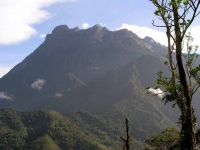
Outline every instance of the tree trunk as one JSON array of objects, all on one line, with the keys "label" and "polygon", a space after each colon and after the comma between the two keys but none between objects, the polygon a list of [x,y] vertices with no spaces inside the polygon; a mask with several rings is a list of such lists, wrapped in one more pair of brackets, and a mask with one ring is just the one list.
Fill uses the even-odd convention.
[{"label": "tree trunk", "polygon": [[124,146],[125,150],[130,150],[130,144],[129,143],[130,141],[129,128],[128,120],[130,119],[126,118],[125,117],[126,127],[126,141],[124,138],[120,137],[124,142],[126,144]]},{"label": "tree trunk", "polygon": [[[179,23],[178,11],[178,7],[174,5],[173,6],[174,22],[175,28],[176,42],[175,40],[176,50],[176,57],[178,69],[180,77],[180,82],[183,88],[184,97],[186,102],[184,102],[186,107],[186,117],[183,123],[182,124],[182,134],[184,134],[184,138],[181,145],[181,150],[193,150],[197,147],[196,142],[196,140],[194,130],[195,126],[194,121],[194,116],[193,111],[191,94],[188,86],[185,72],[182,61],[182,42],[181,29]],[[174,0],[173,0],[174,2],[176,1]]]}]

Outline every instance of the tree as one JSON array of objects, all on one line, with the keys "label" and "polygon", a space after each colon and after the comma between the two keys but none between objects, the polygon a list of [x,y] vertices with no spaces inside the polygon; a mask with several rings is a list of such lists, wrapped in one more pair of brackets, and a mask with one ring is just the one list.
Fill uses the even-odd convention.
[{"label": "tree", "polygon": [[130,143],[129,145],[130,139],[129,130],[129,126],[128,122],[130,120],[127,118],[125,118],[126,126],[126,139],[125,139],[121,137],[120,137],[124,143],[123,149],[124,148],[126,150],[130,150]]},{"label": "tree", "polygon": [[172,150],[179,147],[180,139],[179,133],[181,132],[173,127],[168,127],[166,128],[162,131],[159,133],[148,137],[145,141],[144,149],[147,150]]},{"label": "tree", "polygon": [[[195,62],[198,56],[194,53],[192,53],[193,48],[191,44],[193,40],[190,34],[186,34],[189,28],[196,17],[199,14],[198,9],[200,2],[199,0],[150,0],[157,8],[154,14],[160,18],[165,25],[155,25],[154,20],[152,25],[159,27],[166,27],[166,34],[168,42],[168,54],[167,59],[168,59],[165,63],[171,72],[171,76],[167,78],[163,76],[162,72],[159,72],[157,82],[156,88],[160,88],[165,94],[163,100],[165,100],[165,103],[170,102],[174,102],[173,107],[177,105],[180,110],[181,114],[179,120],[180,120],[181,128],[180,136],[181,138],[181,150],[190,150],[197,149],[195,134],[196,119],[194,113],[194,109],[192,105],[192,99],[194,94],[200,86],[200,74],[199,76],[200,66],[195,66]],[[187,56],[182,54],[184,42],[186,42],[187,52]],[[183,58],[187,59],[186,60],[186,65],[183,64]],[[175,61],[173,61],[173,52],[175,52]],[[198,47],[194,47],[194,51],[196,51]]]}]

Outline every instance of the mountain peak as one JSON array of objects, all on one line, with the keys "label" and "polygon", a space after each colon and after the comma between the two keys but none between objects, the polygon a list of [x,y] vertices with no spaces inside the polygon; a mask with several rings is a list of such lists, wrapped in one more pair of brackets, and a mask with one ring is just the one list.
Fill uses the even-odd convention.
[{"label": "mountain peak", "polygon": [[101,31],[102,29],[102,27],[98,24],[95,25],[91,28],[89,29],[96,31]]},{"label": "mountain peak", "polygon": [[66,25],[62,25],[55,27],[52,32],[52,34],[63,33],[61,32],[65,31],[69,30],[69,27]]},{"label": "mountain peak", "polygon": [[76,27],[74,28],[75,32],[80,30],[80,28],[78,27]]},{"label": "mountain peak", "polygon": [[97,24],[92,27],[94,28],[103,28],[99,25],[101,24]]},{"label": "mountain peak", "polygon": [[104,30],[108,31],[109,30],[105,27],[103,27],[99,24],[94,25],[92,28],[89,29],[92,29],[96,31],[100,31]]}]

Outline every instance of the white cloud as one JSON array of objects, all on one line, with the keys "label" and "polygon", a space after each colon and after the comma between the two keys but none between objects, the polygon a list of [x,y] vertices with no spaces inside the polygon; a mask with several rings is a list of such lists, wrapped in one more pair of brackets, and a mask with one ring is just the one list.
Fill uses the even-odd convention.
[{"label": "white cloud", "polygon": [[156,95],[161,98],[165,97],[164,96],[164,92],[160,89],[156,89],[150,88],[149,91],[150,92]]},{"label": "white cloud", "polygon": [[52,16],[49,12],[45,11],[43,8],[51,5],[58,2],[72,2],[76,0],[0,0],[0,45],[7,45],[19,43],[30,38],[31,37],[37,34],[37,32],[33,27],[32,25],[40,23],[48,19]]},{"label": "white cloud", "polygon": [[158,42],[163,45],[167,46],[167,41],[166,34],[163,32],[151,29],[152,28],[142,27],[136,25],[122,24],[123,25],[116,30],[125,29],[127,29],[138,35],[139,37],[143,39],[146,36],[152,37],[156,42]]},{"label": "white cloud", "polygon": [[41,38],[45,38],[47,36],[45,34],[41,34],[40,37]]},{"label": "white cloud", "polygon": [[43,79],[38,79],[32,83],[31,86],[32,88],[37,90],[41,90],[42,88],[45,84],[45,80]]},{"label": "white cloud", "polygon": [[59,93],[55,93],[54,96],[55,97],[62,97],[63,95]]},{"label": "white cloud", "polygon": [[192,45],[199,45],[200,47],[200,35],[199,37],[200,33],[200,26],[195,26],[191,28],[187,31],[190,32],[193,38],[194,38],[194,43],[193,41]]},{"label": "white cloud", "polygon": [[87,23],[83,23],[82,26],[83,29],[85,29],[89,28],[90,25]]},{"label": "white cloud", "polygon": [[0,99],[11,100],[13,100],[9,95],[8,96],[6,92],[0,92]]},{"label": "white cloud", "polygon": [[0,66],[0,79],[2,77],[12,69],[14,67],[8,66]]}]

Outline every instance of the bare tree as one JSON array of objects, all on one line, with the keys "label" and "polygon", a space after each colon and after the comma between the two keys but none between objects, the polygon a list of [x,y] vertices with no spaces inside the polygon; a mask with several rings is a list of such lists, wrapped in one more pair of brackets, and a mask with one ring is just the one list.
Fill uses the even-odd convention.
[{"label": "bare tree", "polygon": [[125,139],[121,137],[120,137],[124,143],[124,149],[126,150],[130,150],[130,143],[129,145],[130,140],[129,129],[129,124],[128,123],[129,119],[127,118],[125,118],[126,126],[126,139]]}]

